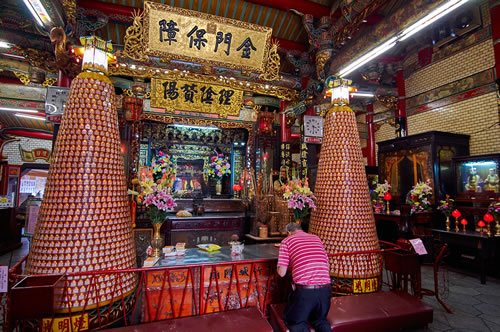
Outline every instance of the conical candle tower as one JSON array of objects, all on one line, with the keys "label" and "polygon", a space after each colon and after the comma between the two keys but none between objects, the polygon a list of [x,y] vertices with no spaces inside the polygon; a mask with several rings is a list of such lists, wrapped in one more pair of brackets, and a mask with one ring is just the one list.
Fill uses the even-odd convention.
[{"label": "conical candle tower", "polygon": [[[321,150],[315,189],[316,202],[317,209],[312,212],[310,224],[310,232],[319,236],[322,240],[328,253],[333,254],[346,253],[371,250],[379,248],[375,224],[361,149],[355,114],[347,104],[349,96],[348,87],[348,81],[341,79],[331,79],[330,84],[334,85],[332,100],[333,105],[327,113],[324,128],[324,139]],[[376,255],[341,255],[330,258],[331,273],[331,277],[355,279],[359,280],[378,277],[381,273],[381,259]]]},{"label": "conical candle tower", "polygon": [[[83,71],[73,81],[60,128],[56,141],[38,221],[26,267],[26,274],[52,274],[135,268],[135,256],[123,161],[121,154],[114,88],[109,80],[102,72],[107,73],[107,56],[110,46],[94,36],[81,42],[86,45],[83,61]],[[86,310],[112,301],[122,294],[127,295],[133,291],[137,282],[135,274],[122,274],[119,286],[121,290],[113,293],[116,275],[68,277],[68,291],[63,303],[56,304],[61,311],[68,309],[68,303],[74,312],[85,305]]]}]

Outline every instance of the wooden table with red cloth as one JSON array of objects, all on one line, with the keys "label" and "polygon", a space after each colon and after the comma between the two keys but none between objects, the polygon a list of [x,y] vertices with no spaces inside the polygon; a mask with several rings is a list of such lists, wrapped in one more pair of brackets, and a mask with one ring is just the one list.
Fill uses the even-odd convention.
[{"label": "wooden table with red cloth", "polygon": [[142,300],[142,321],[146,322],[190,316],[257,306],[263,313],[268,304],[286,301],[289,283],[277,276],[276,267],[279,249],[270,244],[246,245],[241,255],[233,256],[229,247],[223,247],[219,250],[214,252],[207,252],[197,248],[187,248],[184,256],[176,256],[162,259],[144,275],[146,288]]}]

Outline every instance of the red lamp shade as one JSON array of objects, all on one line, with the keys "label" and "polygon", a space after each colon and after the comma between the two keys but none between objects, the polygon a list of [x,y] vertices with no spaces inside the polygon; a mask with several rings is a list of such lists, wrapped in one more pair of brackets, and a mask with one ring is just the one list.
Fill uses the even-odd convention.
[{"label": "red lamp shade", "polygon": [[388,201],[392,199],[392,195],[388,192],[387,191],[384,195],[384,199]]},{"label": "red lamp shade", "polygon": [[478,226],[481,227],[485,227],[485,222],[482,220],[481,219],[478,223]]},{"label": "red lamp shade", "polygon": [[459,212],[456,208],[452,213],[452,216],[456,218],[459,218],[461,215],[460,210]]},{"label": "red lamp shade", "polygon": [[494,220],[493,216],[489,213],[486,213],[483,218],[484,220],[484,221],[488,222],[488,223],[493,221]]},{"label": "red lamp shade", "polygon": [[238,191],[240,191],[242,188],[242,186],[238,184],[234,184],[236,185],[233,185],[233,190]]},{"label": "red lamp shade", "polygon": [[467,225],[468,223],[469,222],[465,219],[463,219],[459,222],[463,225]]}]

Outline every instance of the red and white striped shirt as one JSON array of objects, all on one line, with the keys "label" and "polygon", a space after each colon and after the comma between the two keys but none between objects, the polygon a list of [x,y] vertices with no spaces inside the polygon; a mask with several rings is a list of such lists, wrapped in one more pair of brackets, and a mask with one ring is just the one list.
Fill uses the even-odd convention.
[{"label": "red and white striped shirt", "polygon": [[317,236],[297,230],[295,234],[284,239],[281,243],[279,251],[278,266],[282,267],[291,268],[293,280],[295,284],[306,285],[321,285],[330,284],[329,267],[329,260],[321,240]]}]

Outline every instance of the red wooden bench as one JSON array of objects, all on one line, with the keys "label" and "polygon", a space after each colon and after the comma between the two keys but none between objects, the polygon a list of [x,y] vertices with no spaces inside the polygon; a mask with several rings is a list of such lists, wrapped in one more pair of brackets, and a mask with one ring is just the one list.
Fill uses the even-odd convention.
[{"label": "red wooden bench", "polygon": [[[406,328],[423,327],[433,321],[433,309],[415,297],[403,292],[381,292],[375,293],[331,298],[331,307],[327,318],[331,325],[334,332],[349,332],[362,331],[379,332]],[[276,331],[286,332],[288,330],[282,319],[283,311],[286,304],[270,304],[271,316],[271,324]]]},{"label": "red wooden bench", "polygon": [[271,332],[274,330],[256,307],[251,307],[243,309],[227,311],[209,314],[188,317],[169,320],[159,321],[152,323],[137,325],[106,330],[106,331],[127,332],[194,332],[220,332],[225,331],[252,332],[260,331],[265,332]]}]

